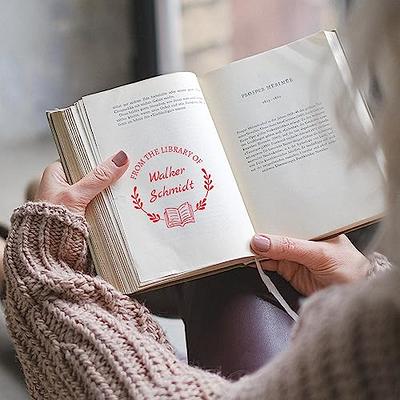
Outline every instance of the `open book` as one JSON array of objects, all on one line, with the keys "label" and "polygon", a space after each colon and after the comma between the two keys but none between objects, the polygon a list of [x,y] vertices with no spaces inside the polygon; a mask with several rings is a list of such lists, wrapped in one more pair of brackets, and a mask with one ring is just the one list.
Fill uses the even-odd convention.
[{"label": "open book", "polygon": [[[337,121],[335,106],[338,96],[346,96],[350,76],[344,53],[335,32],[321,32],[290,44],[231,64],[200,77],[188,72],[176,73],[157,77],[84,97],[72,106],[48,112],[48,118],[66,174],[71,182],[75,182],[105,158],[122,148],[130,157],[129,171],[114,185],[96,198],[88,210],[92,256],[99,273],[122,292],[129,293],[184,280],[236,266],[254,259],[248,244],[255,231],[311,239],[327,237],[377,220],[383,212],[382,173],[376,158],[366,157],[355,165],[351,165],[352,143]],[[367,132],[372,124],[366,105],[361,100],[357,106],[360,126]]]}]

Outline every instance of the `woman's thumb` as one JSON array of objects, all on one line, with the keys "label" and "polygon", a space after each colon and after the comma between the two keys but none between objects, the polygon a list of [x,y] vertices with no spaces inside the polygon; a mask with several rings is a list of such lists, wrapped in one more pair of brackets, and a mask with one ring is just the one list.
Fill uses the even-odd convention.
[{"label": "woman's thumb", "polygon": [[129,161],[127,154],[121,150],[97,166],[89,173],[71,187],[71,189],[79,198],[81,202],[87,205],[94,197],[119,179],[124,173],[128,167]]},{"label": "woman's thumb", "polygon": [[305,240],[290,238],[282,236],[261,234],[256,234],[251,241],[251,247],[254,252],[261,257],[276,260],[286,260],[304,264],[311,265],[321,253],[322,248],[320,243]]}]

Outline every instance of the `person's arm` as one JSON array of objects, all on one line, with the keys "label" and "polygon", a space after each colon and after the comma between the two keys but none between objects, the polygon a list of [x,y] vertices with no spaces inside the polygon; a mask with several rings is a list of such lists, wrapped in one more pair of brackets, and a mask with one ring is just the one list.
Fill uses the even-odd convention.
[{"label": "person's arm", "polygon": [[[346,398],[382,398],[393,389],[397,378],[393,363],[400,359],[400,347],[394,318],[399,312],[394,303],[387,302],[391,287],[370,281],[359,286],[349,285],[328,289],[310,298],[302,312],[293,341],[287,349],[258,372],[231,383],[214,374],[191,367],[176,359],[160,327],[152,319],[145,307],[119,293],[100,278],[86,274],[86,224],[82,217],[71,213],[63,207],[39,203],[29,203],[16,210],[12,219],[12,227],[6,252],[6,308],[8,323],[26,378],[29,390],[33,398],[48,399],[105,398],[109,399],[140,398],[185,398],[293,399],[323,398],[327,399]],[[390,285],[398,285],[399,280],[391,279]],[[374,381],[374,375],[379,369],[379,380]],[[366,386],[362,382],[373,382]]]},{"label": "person's arm", "polygon": [[261,258],[266,260],[261,262],[263,269],[276,272],[289,282],[297,290],[304,295],[308,295],[334,284],[352,283],[367,277],[374,277],[378,272],[389,269],[391,266],[386,257],[381,254],[374,252],[368,258],[358,251],[346,236],[342,234],[329,240],[319,241],[310,241],[274,235],[259,234],[252,237],[251,246],[254,252]]},{"label": "person's arm", "polygon": [[99,277],[93,277],[87,274],[86,246],[87,228],[83,217],[73,214],[63,207],[40,203],[28,203],[14,212],[11,231],[6,251],[6,297],[5,302],[8,324],[26,379],[29,391],[34,398],[92,398],[104,396],[108,398],[136,398],[173,397],[173,393],[183,391],[199,398],[205,393],[209,398],[223,393],[224,381],[217,376],[187,366],[176,359],[163,332],[144,306],[119,293]]},{"label": "person's arm", "polygon": [[[298,399],[320,398],[333,399],[343,394],[360,393],[364,388],[348,387],[349,376],[368,382],[378,367],[381,374],[397,370],[386,363],[384,357],[400,347],[392,348],[398,337],[395,325],[384,326],[378,318],[392,316],[393,305],[385,308],[378,302],[377,309],[385,312],[368,312],[373,289],[333,288],[318,297],[300,318],[295,339],[287,350],[258,372],[232,383],[214,374],[191,367],[177,360],[161,330],[143,306],[118,292],[100,278],[87,275],[86,244],[87,230],[83,215],[88,202],[100,191],[117,179],[127,169],[127,164],[113,163],[108,159],[97,171],[87,176],[76,186],[68,187],[60,165],[55,163],[44,175],[38,196],[47,203],[29,203],[15,211],[6,251],[6,309],[9,328],[33,398],[48,399],[105,398],[109,399],[140,398],[199,398]],[[367,327],[376,326],[371,351],[362,353],[355,348],[357,359],[353,364],[354,350],[346,341],[369,334]],[[48,204],[61,201],[64,206]],[[391,388],[391,382],[385,382],[385,388]],[[377,368],[370,368],[371,358]],[[391,335],[388,341],[381,339],[386,335]],[[375,333],[380,337],[375,343]],[[368,318],[362,318],[365,310]],[[389,283],[398,285],[394,279]]]}]

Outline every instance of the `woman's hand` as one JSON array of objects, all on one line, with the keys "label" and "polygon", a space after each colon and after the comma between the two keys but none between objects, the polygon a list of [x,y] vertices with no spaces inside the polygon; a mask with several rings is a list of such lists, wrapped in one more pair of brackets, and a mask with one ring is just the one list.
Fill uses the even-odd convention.
[{"label": "woman's hand", "polygon": [[259,234],[252,237],[251,246],[254,252],[261,257],[270,259],[260,262],[264,270],[275,271],[290,283],[296,290],[305,295],[309,295],[318,290],[333,284],[351,282],[365,277],[369,267],[369,260],[355,248],[344,234],[329,240],[317,242],[270,235]]},{"label": "woman's hand", "polygon": [[38,190],[36,197],[36,201],[44,201],[56,205],[62,205],[74,213],[84,216],[86,208],[94,197],[119,179],[127,169],[129,164],[129,160],[127,154],[121,150],[117,153],[106,160],[75,184],[69,185],[60,162],[56,162],[48,166],[44,172]]}]

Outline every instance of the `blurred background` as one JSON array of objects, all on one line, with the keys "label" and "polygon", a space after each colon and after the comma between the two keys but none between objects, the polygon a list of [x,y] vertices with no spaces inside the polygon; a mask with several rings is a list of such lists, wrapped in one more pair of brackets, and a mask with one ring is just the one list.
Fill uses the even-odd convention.
[{"label": "blurred background", "polygon": [[[230,62],[286,43],[323,29],[331,29],[335,27],[346,2],[314,0],[65,0],[0,0],[0,208],[0,225],[7,226],[13,209],[24,201],[27,184],[33,179],[38,178],[46,165],[58,158],[47,124],[45,110],[69,105],[84,95],[129,83],[163,73],[186,70],[201,74]],[[22,399],[27,398],[11,345],[6,333],[3,314],[0,310],[0,399]],[[161,319],[162,323],[181,357],[186,357],[182,321]]]}]

